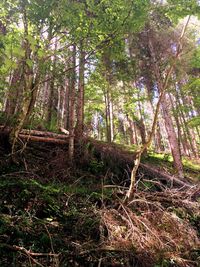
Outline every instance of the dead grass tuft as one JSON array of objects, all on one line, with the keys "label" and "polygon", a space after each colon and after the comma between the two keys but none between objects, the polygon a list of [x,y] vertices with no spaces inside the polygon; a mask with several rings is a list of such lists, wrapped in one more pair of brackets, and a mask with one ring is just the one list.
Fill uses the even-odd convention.
[{"label": "dead grass tuft", "polygon": [[[170,211],[169,207],[164,204],[164,200],[170,200],[170,194],[166,195],[166,192],[160,193],[159,194],[160,199],[154,197],[154,202],[148,194],[149,193],[140,192],[136,197],[136,198],[126,205],[121,203],[118,209],[106,208],[101,211],[102,223],[105,229],[103,239],[106,247],[111,247],[117,250],[131,251],[135,253],[142,266],[153,266],[164,259],[180,267],[191,266],[198,266],[197,261],[191,261],[191,253],[200,248],[200,240],[198,236],[197,230],[193,228],[187,219],[179,217],[174,211]],[[176,194],[175,200],[175,206],[177,203],[184,208],[188,204],[195,209],[196,212],[199,211],[200,205],[196,201],[196,206],[186,198],[181,197],[183,193],[181,191],[178,202],[178,194]],[[170,209],[175,208],[171,201]]]}]

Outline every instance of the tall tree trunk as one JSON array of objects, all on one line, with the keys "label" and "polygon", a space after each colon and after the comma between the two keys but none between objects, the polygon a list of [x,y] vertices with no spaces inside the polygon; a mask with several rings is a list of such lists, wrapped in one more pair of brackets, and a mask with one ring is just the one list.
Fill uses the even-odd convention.
[{"label": "tall tree trunk", "polygon": [[11,115],[12,116],[15,114],[17,105],[18,103],[18,97],[17,97],[19,93],[18,91],[21,89],[21,85],[22,77],[21,69],[20,67],[16,69],[13,72],[9,87],[6,102],[5,107],[5,111],[7,115],[8,119]]},{"label": "tall tree trunk", "polygon": [[62,85],[58,87],[58,99],[57,116],[58,128],[62,127],[63,129],[64,125],[64,120],[65,104],[65,89],[63,85]]},{"label": "tall tree trunk", "polygon": [[66,77],[65,80],[65,85],[64,83],[65,88],[65,92],[64,105],[64,120],[63,125],[65,129],[69,129],[69,90],[70,82],[68,77]]},{"label": "tall tree trunk", "polygon": [[184,178],[183,167],[181,159],[181,154],[179,144],[174,127],[171,114],[168,107],[169,107],[168,99],[167,99],[166,95],[164,95],[161,104],[162,110],[165,123],[165,125],[169,141],[172,154],[174,161],[174,167],[175,167],[180,178]]},{"label": "tall tree trunk", "polygon": [[[163,142],[161,133],[159,120],[158,119],[157,124],[155,132],[155,137],[154,135],[155,141],[155,147],[156,151],[161,152],[163,152],[165,149]],[[148,94],[149,98],[152,111],[152,114],[154,114],[155,110],[153,104],[151,95],[149,93],[150,90],[148,90]]]},{"label": "tall tree trunk", "polygon": [[52,70],[51,78],[49,88],[48,102],[47,107],[47,122],[50,127],[52,126],[52,121],[54,115],[55,117],[55,105],[56,107],[55,100],[55,83],[56,65],[57,56],[56,58],[57,43],[57,39],[55,42],[54,51],[53,59]]},{"label": "tall tree trunk", "polygon": [[178,142],[171,117],[171,115],[168,109],[167,99],[165,93],[168,85],[169,87],[169,83],[170,75],[171,75],[174,68],[174,66],[181,52],[181,46],[182,48],[181,42],[186,30],[186,28],[189,22],[190,18],[191,17],[189,17],[184,27],[183,28],[181,35],[179,39],[179,43],[177,49],[173,64],[170,66],[165,77],[164,82],[156,59],[155,48],[151,39],[151,37],[149,34],[149,48],[152,58],[153,62],[153,69],[157,84],[157,86],[159,94],[163,94],[162,98],[161,99],[161,105],[167,133],[173,158],[175,168],[180,178],[184,177],[183,171],[183,167],[181,159],[181,155],[179,147]]},{"label": "tall tree trunk", "polygon": [[24,41],[23,45],[25,53],[25,55],[23,63],[23,71],[22,75],[23,85],[23,97],[21,105],[21,110],[19,115],[17,119],[17,122],[10,134],[10,139],[12,143],[12,155],[15,151],[15,147],[20,131],[22,128],[25,122],[28,118],[28,111],[30,106],[31,100],[31,94],[33,86],[33,70],[27,62],[29,60],[31,60],[31,52],[30,44],[28,38],[29,31],[28,30],[28,22],[26,10],[26,6],[23,6],[23,14],[24,34]]},{"label": "tall tree trunk", "polygon": [[82,40],[80,44],[79,59],[79,76],[78,85],[77,104],[77,117],[76,134],[77,136],[82,137],[84,128],[84,80],[85,62],[85,54],[83,45],[83,41]]},{"label": "tall tree trunk", "polygon": [[72,163],[74,156],[74,136],[75,118],[75,97],[76,75],[76,69],[75,71],[76,63],[76,45],[73,45],[72,50],[72,67],[70,79],[70,88],[69,97],[69,159]]},{"label": "tall tree trunk", "polygon": [[104,97],[105,107],[105,111],[106,127],[106,136],[107,142],[111,142],[111,137],[110,128],[109,113],[109,108],[108,99],[107,88],[104,92]]},{"label": "tall tree trunk", "polygon": [[184,153],[186,154],[184,155],[190,156],[190,152],[188,146],[187,137],[184,130],[183,128],[183,133],[182,135],[181,128],[181,118],[179,113],[179,110],[177,110],[178,112],[176,112],[176,108],[175,107],[173,98],[172,100],[172,95],[169,93],[168,95],[170,100],[173,111],[173,115],[176,122],[177,132],[178,136],[179,148],[182,145]]},{"label": "tall tree trunk", "polygon": [[109,143],[113,141],[114,133],[113,115],[113,106],[110,93],[110,88],[106,88],[106,89],[104,93],[105,104],[106,116],[106,124],[107,136],[107,140]]},{"label": "tall tree trunk", "polygon": [[130,119],[128,115],[127,114],[127,119],[129,124],[129,128],[130,142],[131,145],[138,143],[136,141],[135,131],[134,126],[134,122]]},{"label": "tall tree trunk", "polygon": [[108,142],[112,142],[114,137],[114,130],[113,113],[113,109],[112,94],[111,89],[112,83],[111,64],[109,51],[104,51],[103,59],[104,67],[105,67],[104,76],[107,83],[106,90],[105,88],[104,95],[105,100],[106,116],[106,120],[107,136],[107,140]]},{"label": "tall tree trunk", "polygon": [[35,76],[34,82],[32,82],[32,88],[31,88],[29,104],[27,112],[25,122],[24,120],[24,124],[26,124],[30,122],[30,117],[35,105],[37,97],[38,90],[39,88],[40,75],[39,71],[40,73],[39,67]]},{"label": "tall tree trunk", "polygon": [[186,142],[190,141],[189,142],[190,146],[190,150],[191,150],[193,155],[196,157],[197,155],[197,153],[195,149],[195,146],[192,141],[191,134],[188,128],[188,126],[186,120],[186,116],[182,108],[181,107],[180,97],[181,97],[182,100],[185,105],[186,105],[185,101],[184,96],[182,93],[180,87],[179,89],[180,95],[179,94],[177,90],[175,91],[176,93],[176,97],[179,108],[178,111],[179,109],[180,115],[181,120],[182,118],[183,125],[183,129],[184,133],[187,137],[186,138]]},{"label": "tall tree trunk", "polygon": [[163,139],[161,134],[161,130],[159,120],[157,123],[156,134],[155,133],[156,142],[156,147],[158,152],[164,152],[165,150],[164,144],[163,143]]},{"label": "tall tree trunk", "polygon": [[114,138],[114,122],[113,109],[113,105],[112,96],[110,93],[110,104],[109,102],[110,106],[109,108],[110,114],[109,112],[110,122],[110,130],[111,138],[111,142],[113,142]]},{"label": "tall tree trunk", "polygon": [[[143,146],[146,142],[146,128],[145,126],[143,114],[140,100],[140,95],[139,91],[137,96],[138,98],[139,115],[140,118],[137,121],[136,119],[136,124],[139,130],[141,138],[141,142]],[[147,153],[147,148],[145,148],[143,152],[144,155],[148,154]]]}]

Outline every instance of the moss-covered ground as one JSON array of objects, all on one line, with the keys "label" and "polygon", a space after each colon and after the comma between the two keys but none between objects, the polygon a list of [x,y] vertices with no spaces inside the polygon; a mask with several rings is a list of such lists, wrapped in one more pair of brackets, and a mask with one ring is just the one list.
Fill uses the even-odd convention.
[{"label": "moss-covered ground", "polygon": [[[179,197],[176,190],[160,192],[156,186],[152,186],[152,182],[144,181],[140,175],[135,200],[127,205],[123,204],[124,193],[123,188],[128,186],[128,171],[123,172],[117,160],[120,149],[118,146],[118,156],[106,157],[102,149],[101,155],[90,148],[91,144],[85,146],[86,150],[83,158],[78,147],[74,166],[68,164],[66,147],[33,143],[28,146],[26,150],[18,155],[18,164],[12,162],[4,147],[0,148],[0,266],[25,267],[43,266],[47,267],[82,266],[128,266],[144,267],[173,266],[199,266],[200,252],[198,247],[199,241],[199,206],[199,192],[193,191],[184,196],[182,191]],[[168,170],[173,170],[170,157],[151,153],[144,161]],[[184,165],[188,176],[197,181],[199,176],[197,164],[186,161]],[[171,230],[173,225],[181,231]],[[160,219],[155,221],[156,215]],[[186,237],[190,232],[190,238]],[[101,150],[101,143],[98,150]]]}]

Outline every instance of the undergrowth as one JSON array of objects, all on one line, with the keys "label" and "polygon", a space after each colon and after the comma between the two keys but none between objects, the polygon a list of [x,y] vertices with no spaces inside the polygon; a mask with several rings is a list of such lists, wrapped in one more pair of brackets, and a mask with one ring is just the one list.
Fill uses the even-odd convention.
[{"label": "undergrowth", "polygon": [[[105,150],[104,144],[99,144],[96,152],[91,143],[82,157],[78,150],[77,157],[77,163],[74,167],[68,164],[66,153],[66,149],[51,145],[44,145],[32,144],[24,153],[20,154],[21,160],[19,166],[8,161],[6,156],[1,150],[0,157],[1,163],[6,158],[0,169],[0,267],[11,266],[15,267],[40,266],[46,267],[83,266],[101,266],[109,267],[113,266],[142,267],[168,267],[172,266],[187,267],[198,267],[200,263],[200,243],[199,239],[200,225],[200,203],[199,188],[196,184],[187,189],[171,188],[157,180],[148,179],[147,175],[139,171],[135,197],[125,204],[123,201],[128,184],[128,168],[125,172],[127,155],[117,147],[116,154],[111,157]],[[151,155],[143,159],[150,164],[156,164],[170,169],[172,165],[168,158],[158,157]],[[121,167],[116,166],[121,159]]]}]

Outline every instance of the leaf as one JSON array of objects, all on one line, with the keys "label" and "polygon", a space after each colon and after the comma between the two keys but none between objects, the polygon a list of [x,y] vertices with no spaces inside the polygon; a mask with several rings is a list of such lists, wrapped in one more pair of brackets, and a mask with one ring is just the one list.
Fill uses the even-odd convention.
[{"label": "leaf", "polygon": [[33,66],[33,61],[31,59],[27,59],[26,62],[26,63],[31,69]]},{"label": "leaf", "polygon": [[196,127],[200,125],[200,116],[197,116],[193,118],[189,121],[188,122],[188,126],[192,127]]},{"label": "leaf", "polygon": [[14,47],[12,53],[13,51],[13,55],[17,57],[24,57],[25,53],[25,51],[20,47]]},{"label": "leaf", "polygon": [[44,57],[45,55],[45,51],[41,49],[39,49],[38,52],[38,56],[40,59]]}]

